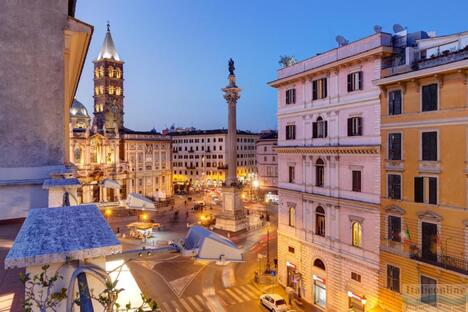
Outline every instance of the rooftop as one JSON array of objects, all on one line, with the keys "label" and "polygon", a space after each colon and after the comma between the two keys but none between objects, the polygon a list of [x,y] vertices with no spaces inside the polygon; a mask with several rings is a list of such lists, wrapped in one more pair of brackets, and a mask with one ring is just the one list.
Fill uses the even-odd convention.
[{"label": "rooftop", "polygon": [[108,59],[112,59],[118,61],[120,61],[120,59],[116,49],[111,35],[109,22],[107,25],[107,30],[105,38],[102,46],[97,58],[97,60]]},{"label": "rooftop", "polygon": [[386,47],[392,47],[392,35],[384,32],[380,32],[336,48],[327,51],[289,66],[279,69],[277,73],[277,81],[287,77],[292,76],[327,65],[331,63],[339,61],[383,46]]},{"label": "rooftop", "polygon": [[31,209],[16,238],[4,262],[6,268],[22,267],[52,263],[63,262],[67,260],[80,260],[108,255],[121,251],[121,246],[102,214],[94,204],[56,208],[39,208]]},{"label": "rooftop", "polygon": [[[211,135],[222,134],[226,134],[228,133],[228,129],[212,129],[210,130],[192,130],[188,131],[174,132],[169,135],[174,136],[178,136],[197,135]],[[237,130],[237,134],[240,135],[257,135],[259,134],[253,132],[240,130]]]}]

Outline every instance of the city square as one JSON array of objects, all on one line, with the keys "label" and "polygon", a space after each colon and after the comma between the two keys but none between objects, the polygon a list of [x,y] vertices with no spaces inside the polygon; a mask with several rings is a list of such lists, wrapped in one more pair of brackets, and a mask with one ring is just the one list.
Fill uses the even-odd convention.
[{"label": "city square", "polygon": [[[0,311],[62,312],[83,311],[237,312],[246,311],[296,312],[300,311],[363,312],[468,311],[468,28],[463,17],[468,5],[460,0],[442,4],[426,0],[424,13],[419,3],[395,2],[396,13],[383,12],[365,1],[354,6],[344,1],[319,7],[307,1],[284,2],[138,1],[43,0],[39,2],[6,0],[0,3],[0,259]],[[430,19],[440,13],[438,21]]]}]

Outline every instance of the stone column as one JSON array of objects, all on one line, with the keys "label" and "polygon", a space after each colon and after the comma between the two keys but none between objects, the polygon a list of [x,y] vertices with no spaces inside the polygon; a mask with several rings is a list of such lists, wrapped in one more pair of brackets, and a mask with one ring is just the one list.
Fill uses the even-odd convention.
[{"label": "stone column", "polygon": [[228,85],[222,89],[224,92],[224,97],[227,102],[228,106],[228,132],[226,145],[228,172],[226,179],[226,184],[228,187],[237,182],[237,138],[236,115],[236,107],[237,101],[240,97],[239,92],[240,94],[241,89],[237,87],[235,74],[234,74],[233,69],[228,77]]}]

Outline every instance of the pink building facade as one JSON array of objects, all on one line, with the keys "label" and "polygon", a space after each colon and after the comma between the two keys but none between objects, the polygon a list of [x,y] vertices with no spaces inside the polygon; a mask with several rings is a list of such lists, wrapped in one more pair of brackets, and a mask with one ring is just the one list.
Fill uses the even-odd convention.
[{"label": "pink building facade", "polygon": [[278,281],[285,286],[293,288],[298,296],[325,311],[368,311],[377,305],[379,260],[380,144],[380,90],[372,82],[380,77],[381,58],[392,51],[390,34],[378,33],[326,52],[278,71],[278,79],[269,84],[278,90],[278,178],[279,199],[278,252]]}]

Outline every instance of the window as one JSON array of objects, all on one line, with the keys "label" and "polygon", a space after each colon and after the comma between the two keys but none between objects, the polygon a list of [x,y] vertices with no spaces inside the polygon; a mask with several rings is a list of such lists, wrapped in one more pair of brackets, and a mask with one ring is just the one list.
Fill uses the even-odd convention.
[{"label": "window", "polygon": [[327,78],[321,78],[323,79],[314,80],[312,83],[312,96],[313,100],[322,99],[327,97]]},{"label": "window", "polygon": [[401,199],[401,176],[399,175],[393,174],[389,174],[388,177],[388,188],[387,190],[388,194],[388,198],[393,199]]},{"label": "window", "polygon": [[355,221],[355,222],[352,223],[352,245],[356,247],[362,247],[362,226],[360,222]]},{"label": "window", "polygon": [[323,160],[319,158],[316,162],[316,181],[315,185],[319,187],[323,187],[324,185],[324,164]]},{"label": "window", "polygon": [[325,237],[325,213],[324,209],[320,206],[319,205],[316,209],[316,217],[315,234],[320,236]]},{"label": "window", "polygon": [[362,118],[360,117],[351,117],[353,118],[348,118],[347,125],[347,130],[348,136],[361,136],[362,134]]},{"label": "window", "polygon": [[327,121],[324,121],[322,117],[319,116],[316,121],[317,122],[313,122],[312,127],[313,125],[313,130],[312,137],[315,138],[323,138],[327,137]]},{"label": "window", "polygon": [[295,207],[289,207],[288,214],[289,218],[287,219],[289,219],[289,223],[288,223],[290,227],[295,227]]},{"label": "window", "polygon": [[438,85],[436,83],[428,85],[422,86],[422,111],[424,112],[429,111],[433,111],[438,109]]},{"label": "window", "polygon": [[398,115],[402,113],[402,95],[401,90],[393,90],[388,93],[388,106],[389,104],[388,110],[388,114],[391,115]]},{"label": "window", "polygon": [[317,258],[314,262],[314,266],[319,268],[325,271],[326,269],[324,264],[322,260],[318,259]]},{"label": "window", "polygon": [[438,234],[437,224],[425,222],[421,222],[421,244],[422,250],[421,254],[423,259],[434,262],[436,262],[438,258],[438,252],[437,248],[439,239]]},{"label": "window", "polygon": [[295,251],[294,247],[288,246],[288,250],[289,252],[294,254],[295,252]]},{"label": "window", "polygon": [[401,133],[389,133],[388,140],[388,159],[391,160],[401,160]]},{"label": "window", "polygon": [[294,183],[295,179],[295,167],[293,166],[289,166],[288,173],[288,182],[290,183]]},{"label": "window", "polygon": [[287,125],[286,128],[286,140],[294,140],[296,137],[295,133],[296,128],[295,125]]},{"label": "window", "polygon": [[437,136],[437,132],[436,131],[433,131],[429,132],[422,132],[422,138],[421,136],[422,144],[422,160],[425,161],[437,161],[438,159]]},{"label": "window", "polygon": [[397,267],[391,265],[387,265],[387,289],[391,290],[395,292],[400,292],[400,269]]},{"label": "window", "polygon": [[361,192],[361,171],[359,170],[353,170],[352,173],[352,191],[355,192]]},{"label": "window", "polygon": [[361,275],[357,273],[353,272],[351,272],[351,279],[352,279],[358,282],[361,282]]},{"label": "window", "polygon": [[388,216],[388,239],[395,242],[401,242],[401,218],[396,216]]},{"label": "window", "polygon": [[421,284],[421,302],[431,305],[436,306],[437,304],[437,282],[436,280],[426,276],[422,275],[421,276],[420,280]]},{"label": "window", "polygon": [[363,88],[363,72],[362,71],[356,72],[348,74],[347,79],[347,91],[350,92],[351,92],[364,89]]},{"label": "window", "polygon": [[294,89],[288,89],[290,90],[286,90],[286,104],[295,104],[296,100],[296,90]]},{"label": "window", "polygon": [[422,177],[415,177],[414,180],[414,201],[419,203],[423,203],[424,201],[424,178]]}]

